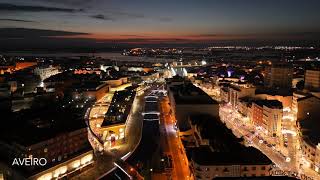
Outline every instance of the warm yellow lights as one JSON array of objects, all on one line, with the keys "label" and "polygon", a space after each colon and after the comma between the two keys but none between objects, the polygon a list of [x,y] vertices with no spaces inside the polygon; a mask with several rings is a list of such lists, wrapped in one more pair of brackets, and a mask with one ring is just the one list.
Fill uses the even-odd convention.
[{"label": "warm yellow lights", "polygon": [[37,180],[51,180],[52,179],[52,175],[53,174],[50,173],[46,174],[38,178]]},{"label": "warm yellow lights", "polygon": [[91,161],[93,159],[93,155],[91,154],[89,154],[87,155],[82,158],[81,159],[81,163],[82,165],[87,163]]},{"label": "warm yellow lights", "polygon": [[60,172],[60,174],[63,174],[67,172],[67,166],[63,166],[58,169]]},{"label": "warm yellow lights", "polygon": [[73,168],[77,168],[81,165],[80,160],[77,160],[72,163]]}]

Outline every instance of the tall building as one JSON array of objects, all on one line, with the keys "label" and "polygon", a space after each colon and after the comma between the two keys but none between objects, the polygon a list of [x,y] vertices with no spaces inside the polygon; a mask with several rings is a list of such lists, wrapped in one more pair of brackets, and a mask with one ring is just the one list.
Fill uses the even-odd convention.
[{"label": "tall building", "polygon": [[318,118],[320,114],[319,111],[320,102],[320,98],[319,98],[315,96],[310,95],[297,99],[297,107],[296,105],[297,111],[297,119],[298,121],[308,119],[312,117],[313,118]]},{"label": "tall building", "polygon": [[293,70],[292,66],[288,64],[278,63],[277,64],[273,64],[273,65],[266,68],[265,81],[265,83],[264,81],[266,87],[279,88],[291,88],[292,86],[292,82]]},{"label": "tall building", "polygon": [[283,107],[281,102],[276,100],[255,100],[252,106],[253,107],[252,112],[252,118],[253,122],[256,126],[260,126],[266,130],[267,130],[269,136],[275,137],[278,136],[278,138],[281,134],[281,123],[283,112]]},{"label": "tall building", "polygon": [[306,90],[313,91],[315,90],[316,91],[320,90],[320,70],[311,70],[309,69],[305,71],[305,83],[304,87]]},{"label": "tall building", "polygon": [[244,97],[251,97],[255,95],[255,91],[256,89],[255,87],[243,86],[230,86],[229,88],[229,92],[230,102],[233,106],[237,106],[239,101],[239,98]]}]

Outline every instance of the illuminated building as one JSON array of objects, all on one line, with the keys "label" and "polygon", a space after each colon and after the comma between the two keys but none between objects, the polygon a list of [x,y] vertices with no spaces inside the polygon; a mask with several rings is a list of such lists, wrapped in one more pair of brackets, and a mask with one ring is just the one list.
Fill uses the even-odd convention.
[{"label": "illuminated building", "polygon": [[38,65],[37,64],[37,62],[16,62],[15,65],[7,65],[1,66],[0,64],[0,74],[9,73],[14,73],[12,72],[22,70],[24,69]]},{"label": "illuminated building", "polygon": [[256,90],[254,98],[258,99],[275,100],[280,101],[282,104],[284,108],[291,108],[292,106],[293,97],[293,93],[291,90],[285,89],[266,88],[265,88],[260,88]]},{"label": "illuminated building", "polygon": [[281,102],[276,100],[256,100],[253,102],[252,109],[252,121],[254,125],[261,127],[265,130],[266,130],[268,135],[271,137],[279,137],[281,134],[281,124],[283,113],[283,107]]},{"label": "illuminated building", "polygon": [[296,113],[298,112],[298,99],[308,96],[308,94],[300,91],[295,91],[294,93],[293,91],[292,103],[292,107],[291,105],[292,110]]},{"label": "illuminated building", "polygon": [[252,101],[254,100],[248,97],[243,97],[241,98],[240,98],[238,103],[238,107],[237,109],[240,114],[245,117],[247,117],[251,119],[252,117]]},{"label": "illuminated building", "polygon": [[94,162],[94,155],[93,150],[90,150],[72,158],[62,163],[35,175],[34,175],[28,179],[40,180],[44,180],[58,178],[69,178],[77,174],[86,170],[87,169],[92,167]]},{"label": "illuminated building", "polygon": [[160,77],[158,72],[146,72],[148,73],[141,74],[141,79],[144,81],[149,82],[147,81],[151,82],[156,80],[160,78],[158,77]]},{"label": "illuminated building", "polygon": [[317,97],[311,95],[307,95],[307,96],[297,99],[297,121],[303,120],[305,119],[309,119],[310,117],[314,117],[316,118],[319,113],[320,101],[320,99]]},{"label": "illuminated building", "polygon": [[196,179],[206,179],[210,180],[218,177],[250,177],[265,176],[269,176],[272,168],[272,162],[264,155],[256,149],[252,147],[234,153],[228,152],[213,152],[208,148],[203,147],[201,148],[194,148],[193,153],[191,160],[192,168]]},{"label": "illuminated building", "polygon": [[[8,130],[4,132],[7,136],[1,140],[1,145],[0,150],[2,158],[6,161],[8,171],[10,172],[9,179],[13,178],[17,173],[28,179],[46,179],[46,177],[54,178],[69,177],[80,170],[84,170],[89,165],[93,163],[93,153],[90,145],[88,141],[88,137],[86,125],[82,119],[80,120],[73,119],[72,121],[65,121],[70,119],[75,116],[63,114],[66,119],[60,118],[57,119],[51,116],[52,120],[46,120],[41,115],[39,118],[29,119],[26,116],[25,122],[20,122],[19,126],[23,126],[20,128],[14,127],[15,131],[9,130],[13,128],[7,126]],[[11,166],[13,158],[45,158],[47,163],[43,166],[23,166],[22,168],[14,167],[12,171]]]},{"label": "illuminated building", "polygon": [[122,77],[118,78],[110,78],[104,81],[109,85],[110,85],[111,88],[117,87],[122,85],[128,83],[128,78],[126,77]]},{"label": "illuminated building", "polygon": [[109,86],[107,83],[93,82],[86,82],[88,83],[84,83],[76,84],[74,85],[74,89],[73,96],[76,97],[82,97],[88,99],[94,99],[98,100],[102,98],[108,91],[109,93]]},{"label": "illuminated building", "polygon": [[57,67],[50,65],[51,66],[42,67],[44,66],[38,67],[37,66],[34,70],[34,72],[35,74],[40,76],[41,81],[42,81],[50,77],[59,73],[60,73],[59,67]]},{"label": "illuminated building", "polygon": [[131,113],[131,109],[135,96],[136,92],[135,91],[132,87],[128,87],[128,88],[122,91],[119,91],[115,92],[110,105],[99,130],[99,133],[102,138],[103,141],[107,147],[112,147],[118,143],[124,143],[125,141],[125,134],[126,122],[130,113]]},{"label": "illuminated building", "polygon": [[233,106],[237,106],[238,104],[238,102],[239,98],[244,97],[250,97],[254,96],[255,92],[256,89],[253,87],[248,87],[234,86],[230,86],[229,89],[229,93],[230,101],[229,101]]},{"label": "illuminated building", "polygon": [[101,74],[101,70],[100,69],[90,68],[82,68],[80,69],[76,69],[74,70],[74,74],[94,74],[92,73],[97,74]]},{"label": "illuminated building", "polygon": [[319,91],[320,89],[320,70],[313,70],[307,69],[305,72],[305,83],[304,87],[306,90],[313,91]]},{"label": "illuminated building", "polygon": [[15,71],[23,69],[37,65],[37,62],[16,62],[15,69]]},{"label": "illuminated building", "polygon": [[15,71],[15,66],[13,65],[4,65],[0,66],[0,74],[9,73],[11,73]]},{"label": "illuminated building", "polygon": [[265,84],[266,87],[281,88],[291,88],[292,86],[292,81],[293,69],[289,64],[279,63],[275,63],[270,66],[266,67]]},{"label": "illuminated building", "polygon": [[228,103],[230,101],[230,97],[229,88],[227,87],[221,87],[220,90],[221,101],[225,103]]}]

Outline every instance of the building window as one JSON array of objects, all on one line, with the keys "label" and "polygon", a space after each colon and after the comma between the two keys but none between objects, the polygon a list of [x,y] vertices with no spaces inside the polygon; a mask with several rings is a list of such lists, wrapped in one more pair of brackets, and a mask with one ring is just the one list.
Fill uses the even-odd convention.
[{"label": "building window", "polygon": [[261,170],[265,170],[266,169],[264,165],[263,167],[262,165]]},{"label": "building window", "polygon": [[256,167],[252,167],[252,170],[256,170]]},{"label": "building window", "polygon": [[224,168],[223,172],[229,172],[228,168]]}]

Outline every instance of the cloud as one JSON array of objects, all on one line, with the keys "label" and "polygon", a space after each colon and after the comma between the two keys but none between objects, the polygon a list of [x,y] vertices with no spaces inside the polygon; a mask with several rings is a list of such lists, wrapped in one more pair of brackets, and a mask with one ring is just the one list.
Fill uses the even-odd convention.
[{"label": "cloud", "polygon": [[112,20],[112,21],[124,19],[138,19],[145,18],[145,16],[144,14],[134,13],[119,11],[108,11],[104,14],[99,14],[91,16],[89,17],[102,20]]},{"label": "cloud", "polygon": [[57,7],[38,6],[26,5],[18,5],[6,3],[0,3],[0,12],[3,11],[13,11],[30,12],[68,12],[70,13],[78,11],[84,11],[81,9],[63,8]]},{"label": "cloud", "polygon": [[113,21],[114,19],[114,18],[100,14],[98,14],[96,15],[90,16],[90,17],[101,20],[109,20]]},{"label": "cloud", "polygon": [[221,34],[199,34],[197,35],[191,35],[189,36],[198,37],[217,37],[223,35]]},{"label": "cloud", "polygon": [[130,18],[143,18],[146,16],[143,14],[137,13],[133,13],[118,11],[111,11],[110,13],[116,16],[120,16]]},{"label": "cloud", "polygon": [[3,18],[0,18],[0,21],[7,21],[18,22],[33,23],[37,21],[28,20],[18,19]]},{"label": "cloud", "polygon": [[85,35],[89,35],[88,33],[76,32],[63,31],[51,30],[38,29],[20,28],[0,28],[0,38],[28,38],[33,37],[31,38],[50,37],[68,36]]},{"label": "cloud", "polygon": [[38,0],[36,1],[41,1],[43,2],[56,4],[69,5],[79,6],[80,5],[87,5],[91,3],[98,2],[100,1],[98,0]]},{"label": "cloud", "polygon": [[109,20],[113,21],[127,19],[144,19],[142,18],[151,19],[157,21],[164,22],[168,22],[172,21],[172,18],[168,17],[148,17],[143,14],[135,13],[126,12],[118,11],[110,11],[105,13],[108,15],[100,14],[99,14],[91,16],[90,17],[95,19],[104,20]]},{"label": "cloud", "polygon": [[168,17],[162,17],[158,18],[159,21],[164,22],[171,22],[172,20],[172,18]]},{"label": "cloud", "polygon": [[142,35],[128,34],[122,34],[118,36],[125,37],[136,37],[134,38],[140,37],[138,38],[151,37],[147,35]]}]

